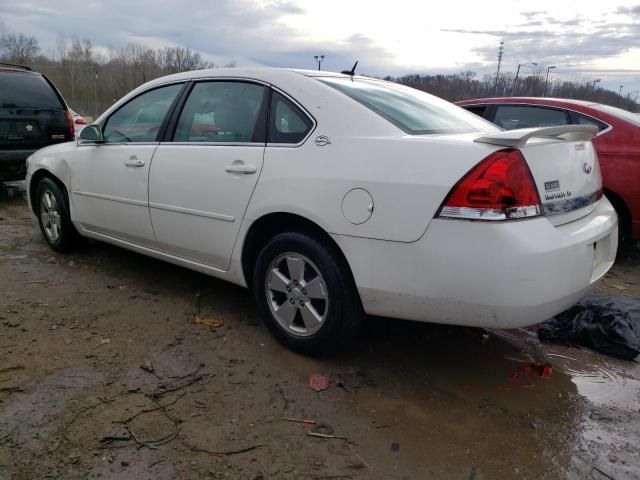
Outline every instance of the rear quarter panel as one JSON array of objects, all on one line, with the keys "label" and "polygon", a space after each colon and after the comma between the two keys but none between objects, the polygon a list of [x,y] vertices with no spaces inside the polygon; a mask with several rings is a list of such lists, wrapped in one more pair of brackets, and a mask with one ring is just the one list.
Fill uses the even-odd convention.
[{"label": "rear quarter panel", "polygon": [[614,192],[622,199],[629,209],[632,222],[632,237],[640,241],[640,127],[609,119],[612,129],[596,137],[593,142],[598,152],[603,179],[603,183],[605,188]]},{"label": "rear quarter panel", "polygon": [[[470,168],[497,148],[471,141],[477,134],[462,137],[416,137],[408,136],[382,137],[346,136],[320,124],[310,140],[300,148],[267,147],[262,173],[246,215],[250,221],[268,213],[280,211],[295,213],[310,219],[330,233],[412,243],[422,236],[451,188]],[[373,212],[367,221],[358,225],[349,222],[342,213],[342,203],[346,194],[356,187],[366,190],[373,197]],[[329,136],[332,144],[321,147],[315,145],[312,139],[321,134]]]}]

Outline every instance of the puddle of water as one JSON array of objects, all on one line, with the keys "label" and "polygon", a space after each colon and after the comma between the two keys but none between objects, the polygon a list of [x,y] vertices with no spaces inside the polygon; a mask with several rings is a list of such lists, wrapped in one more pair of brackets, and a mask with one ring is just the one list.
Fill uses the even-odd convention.
[{"label": "puddle of water", "polygon": [[579,394],[598,405],[611,405],[627,409],[636,410],[640,409],[640,365],[633,362],[626,362],[588,351],[553,345],[547,345],[546,347],[548,357],[568,375],[576,386]]},{"label": "puddle of water", "polygon": [[567,376],[576,387],[579,394],[596,405],[614,406],[629,410],[640,410],[640,363],[620,360],[591,351],[551,344],[544,344],[540,343],[535,332],[524,329],[505,332],[491,332],[491,333],[520,348],[525,352],[541,361],[549,362]]}]

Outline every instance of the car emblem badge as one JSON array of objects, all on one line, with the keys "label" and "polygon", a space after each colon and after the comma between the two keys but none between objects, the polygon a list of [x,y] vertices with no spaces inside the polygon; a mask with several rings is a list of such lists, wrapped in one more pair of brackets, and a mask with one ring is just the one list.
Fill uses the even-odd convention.
[{"label": "car emblem badge", "polygon": [[25,127],[25,129],[29,132],[31,132],[33,129],[32,125],[28,124]]},{"label": "car emblem badge", "polygon": [[545,189],[545,191],[553,190],[557,190],[560,189],[560,185],[559,180],[554,180],[552,181],[546,182],[544,183]]},{"label": "car emblem badge", "polygon": [[592,171],[592,166],[586,162],[584,163],[583,164],[583,170],[585,174],[590,174]]},{"label": "car emblem badge", "polygon": [[318,146],[325,146],[332,143],[331,142],[330,139],[325,135],[321,135],[315,138],[315,144]]}]

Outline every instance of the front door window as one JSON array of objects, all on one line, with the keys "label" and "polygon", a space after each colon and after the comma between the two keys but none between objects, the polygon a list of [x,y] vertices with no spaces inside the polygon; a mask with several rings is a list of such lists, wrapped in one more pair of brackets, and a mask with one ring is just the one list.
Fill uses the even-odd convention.
[{"label": "front door window", "polygon": [[174,100],[182,88],[183,84],[174,84],[155,89],[140,95],[127,103],[110,116],[104,127],[103,134],[105,143],[121,143],[154,142],[164,119]]}]

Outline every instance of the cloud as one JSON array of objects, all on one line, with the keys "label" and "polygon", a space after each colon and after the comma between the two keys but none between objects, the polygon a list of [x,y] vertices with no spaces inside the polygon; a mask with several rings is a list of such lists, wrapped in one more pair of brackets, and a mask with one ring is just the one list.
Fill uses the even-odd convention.
[{"label": "cloud", "polygon": [[546,11],[541,10],[537,11],[530,11],[522,12],[519,14],[523,16],[528,20],[532,20],[536,17],[540,16],[545,15],[549,12]]},{"label": "cloud", "polygon": [[374,64],[392,66],[394,56],[368,36],[358,33],[329,41],[311,38],[303,30],[291,26],[286,20],[307,14],[305,9],[290,0],[190,0],[187,8],[182,0],[165,0],[161,2],[154,0],[111,0],[107,2],[86,2],[79,8],[76,0],[57,0],[57,10],[65,15],[51,15],[45,2],[32,1],[24,4],[13,4],[1,7],[3,17],[7,17],[12,30],[28,32],[40,39],[44,50],[54,48],[56,36],[62,33],[79,38],[89,38],[97,48],[113,47],[119,48],[133,41],[154,48],[164,45],[181,45],[197,51],[220,64],[234,59],[239,64],[259,64],[271,66],[314,67],[313,55],[324,54],[328,56],[322,68],[343,69],[352,65],[357,58]]},{"label": "cloud", "polygon": [[[541,24],[539,19],[525,23],[521,27],[507,30],[479,30],[465,29],[445,30],[458,33],[493,36],[505,42],[505,57],[515,58],[519,61],[529,60],[541,62],[583,63],[587,61],[624,54],[634,47],[640,47],[640,26],[636,23],[608,23],[590,22],[579,16],[566,20],[560,20],[547,16]],[[473,49],[487,62],[494,61],[496,53],[494,45],[484,45]]]},{"label": "cloud", "polygon": [[633,17],[635,16],[636,17],[640,16],[640,4],[630,7],[622,7],[624,6],[619,7],[616,11],[616,13],[623,15],[628,15]]},{"label": "cloud", "polygon": [[[154,48],[170,45],[188,47],[220,65],[233,61],[238,65],[262,65],[282,67],[317,68],[312,56],[325,54],[322,70],[340,71],[350,67],[359,59],[358,71],[375,75],[411,73],[454,73],[465,70],[475,70],[481,74],[495,69],[497,41],[505,40],[503,67],[506,71],[522,62],[557,65],[582,71],[610,65],[614,68],[632,68],[640,45],[640,22],[634,20],[640,12],[638,0],[629,5],[617,0],[611,5],[585,7],[575,12],[555,0],[538,0],[535,7],[519,12],[521,2],[488,1],[480,10],[493,12],[489,17],[461,15],[458,6],[446,4],[422,24],[410,21],[429,11],[429,6],[407,8],[413,3],[408,0],[398,0],[391,11],[382,5],[370,4],[365,15],[356,7],[338,0],[270,0],[101,0],[56,0],[55,9],[49,0],[27,0],[23,2],[0,1],[0,17],[11,31],[32,35],[39,39],[43,52],[54,51],[58,34],[90,40],[100,53],[108,52],[108,47],[121,48],[133,41]],[[455,53],[444,53],[449,44]],[[608,62],[612,58],[624,58],[619,62]],[[442,31],[455,34],[440,35]]]}]

